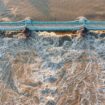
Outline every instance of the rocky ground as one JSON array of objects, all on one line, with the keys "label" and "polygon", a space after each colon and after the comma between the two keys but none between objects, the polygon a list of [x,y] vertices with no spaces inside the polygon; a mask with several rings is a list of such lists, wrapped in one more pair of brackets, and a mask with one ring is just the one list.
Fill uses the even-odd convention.
[{"label": "rocky ground", "polygon": [[104,33],[96,33],[90,32],[85,35],[85,37],[80,36],[75,33],[71,35],[71,33],[64,33],[66,34],[50,32],[52,33],[44,32],[33,32],[32,36],[27,39],[20,37],[22,33],[6,32],[1,32],[0,36],[0,105],[104,105],[105,101],[105,38]]}]

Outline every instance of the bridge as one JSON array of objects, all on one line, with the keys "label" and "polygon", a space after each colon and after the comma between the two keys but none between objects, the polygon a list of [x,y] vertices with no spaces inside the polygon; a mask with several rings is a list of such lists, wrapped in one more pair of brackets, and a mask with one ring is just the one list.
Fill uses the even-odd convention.
[{"label": "bridge", "polygon": [[34,21],[30,19],[22,20],[23,21],[11,22],[0,22],[0,31],[16,31],[25,29],[26,27],[30,30],[35,31],[74,31],[78,30],[82,27],[85,27],[89,30],[105,30],[105,21],[92,21],[85,18],[81,18],[83,19],[80,19],[72,21]]}]

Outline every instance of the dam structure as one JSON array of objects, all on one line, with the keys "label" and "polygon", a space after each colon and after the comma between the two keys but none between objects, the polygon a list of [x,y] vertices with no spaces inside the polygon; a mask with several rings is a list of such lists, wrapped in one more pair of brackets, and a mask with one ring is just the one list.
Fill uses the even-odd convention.
[{"label": "dam structure", "polygon": [[105,21],[92,21],[85,18],[80,18],[80,19],[72,21],[35,21],[30,19],[26,19],[21,21],[11,22],[0,22],[0,30],[3,31],[13,31],[24,30],[22,29],[27,28],[32,31],[73,31],[80,30],[82,26],[83,27],[84,27],[88,29],[89,30],[105,30]]}]

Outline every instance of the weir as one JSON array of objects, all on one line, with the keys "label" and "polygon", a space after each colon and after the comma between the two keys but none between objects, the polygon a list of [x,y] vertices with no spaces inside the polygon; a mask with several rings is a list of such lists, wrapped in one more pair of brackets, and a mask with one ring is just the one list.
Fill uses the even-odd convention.
[{"label": "weir", "polygon": [[0,22],[0,30],[3,31],[13,31],[24,30],[22,29],[27,28],[32,31],[73,31],[80,30],[82,26],[83,27],[84,27],[88,29],[89,30],[105,30],[105,21],[92,21],[85,18],[81,18],[83,19],[80,19],[72,21],[36,21],[29,19],[24,20],[15,22]]},{"label": "weir", "polygon": [[[99,105],[104,105],[105,101],[105,43],[105,33],[102,38],[100,34],[94,34],[94,32],[90,32],[86,34],[84,38],[78,37],[80,33],[70,34],[72,33],[63,35],[62,32],[58,35],[54,32],[48,33],[50,32],[32,32],[31,37],[26,40],[22,39],[23,33],[27,33],[28,36],[27,30],[24,30],[22,34],[17,32],[7,32],[1,33],[0,42],[0,93],[0,101],[1,105],[59,105]],[[42,22],[29,20],[25,20],[17,22],[1,22],[0,25],[2,27],[6,30],[6,29],[10,30],[21,29],[25,27],[36,30],[39,26],[42,30],[48,29],[52,31],[53,26],[58,32],[57,27],[61,32],[61,27],[67,29],[68,26],[70,31],[73,27],[76,31],[78,24],[78,28],[88,26],[87,28],[90,28],[90,26],[95,29],[98,28],[102,29],[101,27],[105,28],[105,22],[99,21],[91,21],[84,19],[80,20],[59,22]],[[14,35],[7,35],[10,37],[6,37],[6,34],[12,33]],[[83,28],[78,32],[84,33]],[[87,30],[84,31],[87,32]]]}]

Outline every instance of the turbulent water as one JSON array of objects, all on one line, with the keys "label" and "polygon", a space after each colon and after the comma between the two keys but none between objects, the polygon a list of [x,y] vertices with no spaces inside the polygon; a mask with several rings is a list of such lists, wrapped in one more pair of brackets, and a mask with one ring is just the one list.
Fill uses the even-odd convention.
[{"label": "turbulent water", "polygon": [[89,33],[84,37],[76,38],[78,37],[71,38],[66,36],[62,37],[50,36],[47,32],[47,36],[45,33],[34,33],[28,40],[13,38],[0,38],[0,105],[105,105],[105,38],[98,34],[96,38],[93,33]]}]

